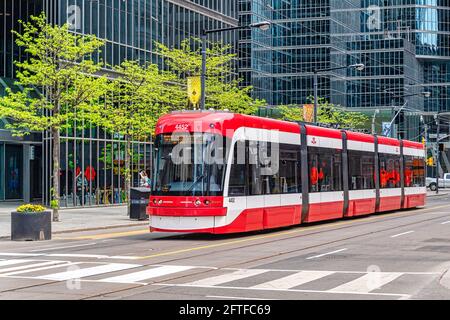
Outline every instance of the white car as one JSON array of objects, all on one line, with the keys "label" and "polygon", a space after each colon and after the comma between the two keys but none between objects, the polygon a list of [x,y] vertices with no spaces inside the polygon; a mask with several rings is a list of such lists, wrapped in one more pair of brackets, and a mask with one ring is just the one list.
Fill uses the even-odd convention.
[{"label": "white car", "polygon": [[[443,179],[441,178],[438,179],[439,187],[440,188],[450,188],[450,173],[445,173]],[[430,190],[435,191],[436,189],[436,178],[428,177],[426,179],[426,186],[430,188]]]}]

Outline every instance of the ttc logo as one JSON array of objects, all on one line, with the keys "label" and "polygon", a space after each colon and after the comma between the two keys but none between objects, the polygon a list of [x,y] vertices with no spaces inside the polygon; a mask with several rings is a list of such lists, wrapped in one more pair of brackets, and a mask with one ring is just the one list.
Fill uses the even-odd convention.
[{"label": "ttc logo", "polygon": [[314,136],[311,141],[312,144],[317,144],[316,138]]}]

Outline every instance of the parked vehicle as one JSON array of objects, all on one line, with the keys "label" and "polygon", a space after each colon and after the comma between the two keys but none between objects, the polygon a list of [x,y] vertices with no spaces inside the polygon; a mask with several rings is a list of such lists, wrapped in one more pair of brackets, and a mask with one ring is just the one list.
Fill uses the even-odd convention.
[{"label": "parked vehicle", "polygon": [[[439,188],[450,188],[450,173],[445,173],[444,176],[444,178],[439,178],[438,180]],[[426,180],[426,186],[431,189],[429,190],[435,191],[436,189],[436,178],[432,177],[427,177]]]}]

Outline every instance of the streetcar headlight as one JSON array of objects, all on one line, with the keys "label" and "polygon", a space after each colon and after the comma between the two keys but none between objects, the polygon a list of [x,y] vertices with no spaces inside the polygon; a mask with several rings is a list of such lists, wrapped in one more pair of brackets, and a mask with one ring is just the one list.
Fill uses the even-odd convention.
[{"label": "streetcar headlight", "polygon": [[209,200],[205,200],[204,203],[205,205],[209,205],[210,203],[210,201]]},{"label": "streetcar headlight", "polygon": [[160,206],[163,202],[164,201],[160,199],[158,202],[158,203]]},{"label": "streetcar headlight", "polygon": [[157,203],[156,199],[153,199],[153,204],[156,204]]},{"label": "streetcar headlight", "polygon": [[195,205],[198,206],[202,203],[201,202],[198,198],[195,202]]}]

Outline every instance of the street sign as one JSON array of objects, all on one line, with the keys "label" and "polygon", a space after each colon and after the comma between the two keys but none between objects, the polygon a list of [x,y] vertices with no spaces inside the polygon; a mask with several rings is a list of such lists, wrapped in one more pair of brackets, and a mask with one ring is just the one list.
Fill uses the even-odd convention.
[{"label": "street sign", "polygon": [[382,135],[384,136],[388,136],[390,133],[391,127],[391,123],[389,122],[382,122]]}]

